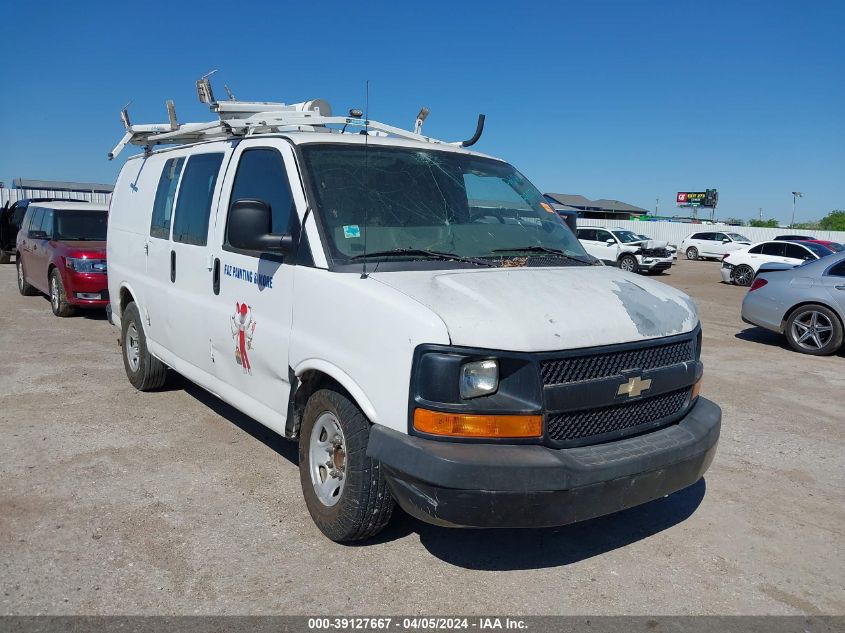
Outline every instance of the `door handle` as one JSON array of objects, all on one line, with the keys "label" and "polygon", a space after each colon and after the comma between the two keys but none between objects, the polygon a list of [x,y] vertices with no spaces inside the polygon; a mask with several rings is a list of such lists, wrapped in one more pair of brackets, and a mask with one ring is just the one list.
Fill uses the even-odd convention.
[{"label": "door handle", "polygon": [[835,289],[840,290],[841,290],[845,291],[845,285],[834,285]]},{"label": "door handle", "polygon": [[213,291],[215,295],[219,295],[220,291],[220,258],[215,258],[213,266]]},{"label": "door handle", "polygon": [[171,250],[170,257],[170,276],[171,282],[175,282],[176,274],[176,254],[174,250]]}]

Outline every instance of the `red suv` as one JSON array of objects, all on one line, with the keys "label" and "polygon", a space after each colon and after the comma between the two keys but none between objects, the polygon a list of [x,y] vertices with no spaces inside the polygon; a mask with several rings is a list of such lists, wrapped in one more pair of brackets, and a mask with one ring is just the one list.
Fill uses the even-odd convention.
[{"label": "red suv", "polygon": [[32,203],[28,208],[17,236],[16,251],[17,279],[19,291],[24,295],[33,295],[40,291],[49,295],[53,312],[58,317],[70,316],[77,306],[105,308],[108,303],[106,248],[108,209],[106,205],[83,202],[54,202]]}]

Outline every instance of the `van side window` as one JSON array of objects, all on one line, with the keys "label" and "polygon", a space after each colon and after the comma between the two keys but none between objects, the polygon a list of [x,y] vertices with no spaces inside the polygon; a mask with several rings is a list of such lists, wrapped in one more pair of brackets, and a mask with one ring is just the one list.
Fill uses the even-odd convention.
[{"label": "van side window", "polygon": [[[262,200],[270,206],[272,218],[272,234],[285,234],[290,232],[290,220],[294,205],[292,194],[281,154],[276,149],[262,148],[246,150],[241,155],[230,198],[230,206],[239,200],[248,199]],[[226,241],[228,245],[228,224]]]},{"label": "van side window", "polygon": [[174,201],[179,178],[185,158],[174,158],[166,161],[161,174],[156,192],[150,228],[150,236],[163,239],[170,239],[170,227]]},{"label": "van side window", "polygon": [[595,229],[577,229],[577,236],[579,240],[596,241],[596,233]]},{"label": "van side window", "polygon": [[223,159],[223,153],[209,153],[191,156],[188,160],[181,181],[173,225],[173,241],[200,246],[206,245],[213,192]]}]

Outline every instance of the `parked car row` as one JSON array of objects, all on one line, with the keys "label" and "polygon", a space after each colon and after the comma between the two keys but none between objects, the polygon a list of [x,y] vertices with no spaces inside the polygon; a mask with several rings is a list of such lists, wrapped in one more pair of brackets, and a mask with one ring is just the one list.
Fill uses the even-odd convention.
[{"label": "parked car row", "polygon": [[71,316],[77,307],[104,308],[109,302],[106,255],[108,206],[86,202],[50,201],[30,201],[17,230],[15,251],[18,289],[22,295],[48,294],[54,315],[61,317]]}]

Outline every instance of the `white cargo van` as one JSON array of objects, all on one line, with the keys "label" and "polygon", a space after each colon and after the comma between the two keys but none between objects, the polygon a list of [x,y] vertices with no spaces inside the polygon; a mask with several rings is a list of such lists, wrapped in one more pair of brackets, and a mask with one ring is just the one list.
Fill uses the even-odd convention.
[{"label": "white cargo van", "polygon": [[111,320],[120,329],[126,375],[138,390],[160,388],[169,367],[288,439],[298,440],[302,490],[313,521],[331,539],[342,541],[371,537],[387,524],[395,502],[417,518],[439,525],[532,527],[560,525],[610,513],[666,495],[697,482],[713,460],[720,428],[721,409],[699,396],[701,332],[695,305],[686,295],[665,285],[614,268],[593,265],[576,238],[529,181],[508,163],[466,149],[476,138],[453,145],[423,136],[419,119],[414,133],[360,118],[360,112],[333,118],[325,101],[293,105],[219,102],[207,97],[219,122],[179,125],[172,110],[169,125],[132,126],[124,112],[127,134],[113,154],[129,143],[144,147],[144,152],[127,160],[115,185],[107,231]]}]

